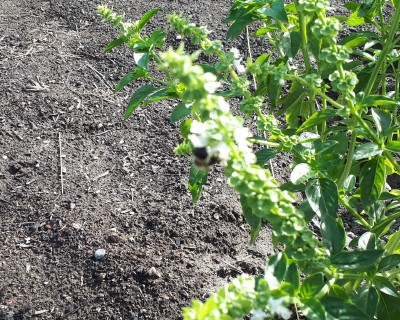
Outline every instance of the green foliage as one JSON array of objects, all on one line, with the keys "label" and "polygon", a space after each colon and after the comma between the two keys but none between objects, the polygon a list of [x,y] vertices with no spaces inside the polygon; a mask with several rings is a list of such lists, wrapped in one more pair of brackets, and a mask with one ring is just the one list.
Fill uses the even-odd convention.
[{"label": "green foliage", "polygon": [[[119,36],[106,47],[106,52],[124,43],[132,50],[136,66],[116,85],[116,91],[121,91],[140,78],[149,82],[136,88],[126,108],[125,119],[129,118],[134,110],[160,100],[171,99],[180,101],[171,113],[170,123],[180,122],[180,130],[183,140],[173,151],[180,155],[194,154],[189,174],[189,187],[193,204],[199,200],[213,164],[222,165],[229,184],[239,193],[244,217],[250,228],[250,241],[255,242],[265,220],[272,228],[274,244],[281,245],[281,252],[268,258],[264,277],[240,276],[203,302],[193,301],[192,307],[183,309],[183,319],[240,319],[248,315],[252,319],[291,318],[289,306],[295,304],[308,319],[397,319],[400,305],[399,285],[400,245],[400,230],[393,230],[394,223],[400,216],[400,190],[387,190],[387,176],[400,173],[400,167],[393,155],[400,152],[398,105],[400,86],[398,30],[400,18],[399,2],[392,0],[394,15],[385,20],[382,7],[386,1],[366,0],[361,3],[349,2],[344,6],[352,12],[348,17],[332,17],[329,0],[298,0],[288,4],[281,0],[234,0],[225,20],[229,25],[227,40],[236,39],[251,24],[256,30],[253,34],[264,44],[268,44],[269,52],[244,62],[238,49],[224,50],[222,41],[209,39],[210,33],[206,27],[197,26],[179,15],[171,14],[168,18],[171,27],[186,40],[198,46],[198,52],[186,53],[183,43],[177,48],[164,51],[165,31],[159,29],[147,34],[144,27],[160,9],[149,10],[136,22],[127,22],[106,7],[99,7],[100,14],[121,31]],[[267,163],[280,153],[289,153],[292,157],[290,181],[280,185],[268,169]],[[351,215],[365,230],[348,243],[349,232],[341,219]],[[370,31],[357,30],[337,41],[344,24],[364,29],[368,24]],[[231,114],[229,102],[232,97],[240,97],[240,116]],[[257,136],[244,126],[244,118],[256,119]],[[197,61],[200,54],[213,56],[217,62],[209,65]],[[311,220],[318,224],[320,232],[316,236],[308,226]],[[304,199],[300,204],[294,192],[302,193]],[[300,271],[305,277],[300,282]],[[253,153],[253,144],[259,151]],[[160,78],[156,69],[164,74]],[[389,77],[393,85],[386,83]]]}]

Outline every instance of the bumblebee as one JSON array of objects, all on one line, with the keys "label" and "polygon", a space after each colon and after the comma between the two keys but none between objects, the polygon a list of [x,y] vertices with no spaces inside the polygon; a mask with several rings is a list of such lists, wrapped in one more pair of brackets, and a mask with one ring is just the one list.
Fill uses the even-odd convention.
[{"label": "bumblebee", "polygon": [[208,151],[207,147],[198,147],[200,148],[195,148],[193,151],[194,159],[194,163],[197,167],[202,168],[209,170],[210,170],[213,165],[216,164],[220,163],[220,159],[219,158],[216,154],[210,155],[209,151]]}]

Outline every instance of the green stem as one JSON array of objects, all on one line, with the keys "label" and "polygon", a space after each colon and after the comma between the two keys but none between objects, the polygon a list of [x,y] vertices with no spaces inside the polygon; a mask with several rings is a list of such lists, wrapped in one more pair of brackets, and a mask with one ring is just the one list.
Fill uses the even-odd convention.
[{"label": "green stem", "polygon": [[383,153],[384,156],[388,159],[395,169],[396,169],[397,173],[400,173],[400,166],[399,164],[389,151],[385,150]]},{"label": "green stem", "polygon": [[369,232],[371,229],[371,227],[365,219],[352,207],[349,204],[345,199],[340,197],[339,199],[340,203],[346,207],[346,209],[360,222]]},{"label": "green stem", "polygon": [[249,142],[258,144],[263,145],[270,147],[278,147],[281,145],[278,143],[272,142],[265,140],[250,139],[252,138],[248,139]]},{"label": "green stem", "polygon": [[338,189],[341,189],[344,183],[350,172],[353,160],[353,158],[356,142],[356,136],[355,132],[352,132],[352,136],[347,156],[347,161],[345,167],[341,176],[338,183]]},{"label": "green stem", "polygon": [[[307,44],[307,25],[306,20],[304,14],[300,10],[299,15],[299,22],[301,38],[301,48],[305,66],[305,69],[307,74],[311,74],[312,72],[312,67],[308,51]],[[296,3],[297,5],[297,0]]]},{"label": "green stem", "polygon": [[390,27],[389,33],[384,46],[379,55],[378,59],[374,68],[369,78],[365,91],[365,96],[371,95],[370,94],[372,89],[376,78],[377,78],[379,72],[389,52],[393,45],[393,40],[399,25],[400,19],[400,9],[396,9],[396,11],[393,17],[392,23]]},{"label": "green stem", "polygon": [[159,83],[163,85],[167,85],[168,83],[168,82],[160,80],[160,79],[149,76],[146,78],[148,79],[155,82]]},{"label": "green stem", "polygon": [[150,53],[154,59],[155,59],[158,64],[160,68],[165,74],[168,80],[168,81],[172,81],[172,77],[171,77],[170,73],[167,68],[163,66],[163,61],[161,59],[154,50],[151,50]]}]

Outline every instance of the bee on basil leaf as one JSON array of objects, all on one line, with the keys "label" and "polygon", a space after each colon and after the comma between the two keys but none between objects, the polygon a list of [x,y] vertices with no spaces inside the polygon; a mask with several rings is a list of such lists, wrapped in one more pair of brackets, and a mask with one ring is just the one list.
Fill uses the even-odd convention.
[{"label": "bee on basil leaf", "polygon": [[217,154],[210,154],[210,153],[207,147],[198,147],[193,150],[194,159],[194,163],[197,167],[207,169],[205,170],[210,170],[214,164],[218,164],[221,160],[219,158]]}]

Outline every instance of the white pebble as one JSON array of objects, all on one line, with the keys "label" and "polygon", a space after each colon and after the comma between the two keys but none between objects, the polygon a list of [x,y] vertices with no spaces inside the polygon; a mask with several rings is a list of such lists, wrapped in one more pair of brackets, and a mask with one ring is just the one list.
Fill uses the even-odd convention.
[{"label": "white pebble", "polygon": [[99,260],[103,260],[105,256],[106,252],[106,250],[104,249],[97,249],[94,254],[95,259],[99,261]]}]

